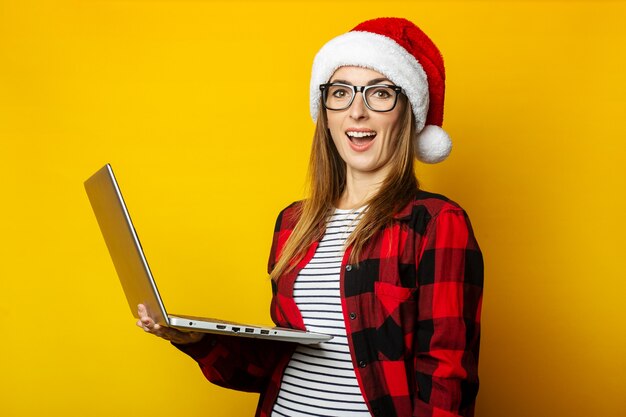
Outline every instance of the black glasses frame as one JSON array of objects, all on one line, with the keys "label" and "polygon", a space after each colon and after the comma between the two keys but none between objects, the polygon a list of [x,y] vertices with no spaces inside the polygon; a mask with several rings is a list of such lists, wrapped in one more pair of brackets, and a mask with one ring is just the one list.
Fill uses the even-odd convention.
[{"label": "black glasses frame", "polygon": [[[399,95],[404,93],[402,87],[388,84],[379,84],[364,86],[359,86],[340,83],[327,83],[319,85],[322,95],[322,104],[325,109],[336,111],[345,110],[351,106],[357,93],[361,92],[363,96],[363,100],[367,108],[375,112],[387,112],[391,111],[396,107]],[[368,90],[377,87],[384,87],[393,89],[397,93],[392,107],[387,110],[377,110],[372,108],[369,104],[366,97],[366,93]],[[332,86],[341,86],[353,90],[354,92],[349,102],[345,107],[339,108],[330,108],[326,106],[326,101],[328,90]]]}]

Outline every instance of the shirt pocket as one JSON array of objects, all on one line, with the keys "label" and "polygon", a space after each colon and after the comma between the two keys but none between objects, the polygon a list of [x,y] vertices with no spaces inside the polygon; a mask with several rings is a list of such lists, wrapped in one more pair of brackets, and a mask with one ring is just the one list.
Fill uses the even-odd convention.
[{"label": "shirt pocket", "polygon": [[378,324],[376,328],[378,359],[395,361],[410,357],[413,344],[412,340],[415,326],[417,303],[415,297],[417,289],[413,288],[398,286],[385,282],[375,282],[374,291],[378,309],[377,320]]},{"label": "shirt pocket", "polygon": [[411,288],[399,286],[394,285],[386,282],[376,281],[374,287],[376,297],[380,299],[385,298],[389,298],[397,300],[401,302],[406,301],[413,301],[413,297],[416,291],[416,288]]},{"label": "shirt pocket", "polygon": [[379,317],[379,322],[383,322],[391,319],[400,327],[405,331],[409,331],[414,324],[416,312],[417,304],[416,296],[417,292],[417,288],[413,288],[398,286],[385,282],[375,282],[374,291],[376,300],[382,314]]}]

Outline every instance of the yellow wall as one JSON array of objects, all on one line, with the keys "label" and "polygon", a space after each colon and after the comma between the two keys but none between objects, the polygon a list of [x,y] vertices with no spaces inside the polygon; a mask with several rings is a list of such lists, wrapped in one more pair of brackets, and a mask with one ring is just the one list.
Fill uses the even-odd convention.
[{"label": "yellow wall", "polygon": [[487,267],[477,417],[626,416],[626,265],[625,176],[626,52],[626,2],[478,2],[349,2],[83,1],[0,0],[0,329],[0,416],[97,416],[124,415],[251,416],[257,396],[224,390],[206,383],[194,363],[168,345],[135,328],[81,182],[106,162],[113,163],[169,310],[268,323],[269,285],[264,271],[275,215],[282,206],[302,197],[306,164],[313,127],[308,114],[308,87],[311,59],[323,43],[367,18],[398,14],[417,22],[438,43],[446,58],[448,81],[445,126],[455,141],[452,156],[444,164],[418,167],[424,188],[449,195],[468,210],[485,255]]}]

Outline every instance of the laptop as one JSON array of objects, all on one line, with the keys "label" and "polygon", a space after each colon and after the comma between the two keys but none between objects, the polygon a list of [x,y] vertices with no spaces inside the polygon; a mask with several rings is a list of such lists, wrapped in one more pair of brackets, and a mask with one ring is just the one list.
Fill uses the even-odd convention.
[{"label": "laptop", "polygon": [[121,283],[129,305],[134,317],[138,318],[137,305],[143,303],[156,323],[186,331],[193,331],[256,338],[271,339],[304,344],[314,344],[330,340],[333,336],[317,333],[277,327],[268,327],[200,317],[168,314],[158,290],[119,187],[110,164],[107,164],[85,181],[85,188]]}]

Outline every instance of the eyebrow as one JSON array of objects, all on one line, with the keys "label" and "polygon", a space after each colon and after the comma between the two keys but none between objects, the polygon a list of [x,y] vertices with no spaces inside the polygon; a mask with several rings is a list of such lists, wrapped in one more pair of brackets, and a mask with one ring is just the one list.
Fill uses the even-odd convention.
[{"label": "eyebrow", "polygon": [[[388,82],[393,84],[392,81],[385,77],[381,77],[383,78],[378,78],[370,80],[366,85],[374,85],[384,81],[388,81]],[[335,80],[331,80],[330,82],[342,83],[345,84],[349,85],[353,85],[352,83],[346,80],[337,79]]]}]

